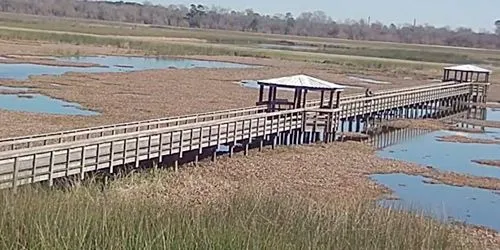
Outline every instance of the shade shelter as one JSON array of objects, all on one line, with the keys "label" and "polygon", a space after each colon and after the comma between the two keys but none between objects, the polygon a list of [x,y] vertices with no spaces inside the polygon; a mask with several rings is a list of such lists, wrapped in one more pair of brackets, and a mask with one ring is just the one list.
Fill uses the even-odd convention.
[{"label": "shade shelter", "polygon": [[445,67],[443,75],[443,82],[453,81],[460,82],[473,82],[488,83],[490,74],[491,74],[491,70],[486,69],[473,65],[459,65],[457,66]]},{"label": "shade shelter", "polygon": [[[307,95],[309,91],[318,91],[321,93],[320,108],[329,108],[331,109],[339,107],[340,93],[347,87],[342,85],[330,82],[305,75],[296,75],[292,76],[284,77],[256,81],[260,88],[258,105],[267,105],[269,113],[277,110],[301,108],[306,107],[307,101]],[[294,101],[286,99],[277,99],[277,88],[292,89],[294,90]],[[264,99],[265,86],[268,88],[267,100]],[[329,94],[329,99],[325,102],[325,94]],[[334,100],[335,93],[338,97]]]}]

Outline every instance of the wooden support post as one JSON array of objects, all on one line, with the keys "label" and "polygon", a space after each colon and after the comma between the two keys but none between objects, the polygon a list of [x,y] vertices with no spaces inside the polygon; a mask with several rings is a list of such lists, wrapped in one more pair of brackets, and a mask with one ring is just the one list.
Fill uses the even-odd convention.
[{"label": "wooden support post", "polygon": [[181,130],[180,132],[179,143],[179,158],[182,158],[183,156],[184,140],[184,131]]},{"label": "wooden support post", "polygon": [[177,157],[174,161],[174,171],[177,172],[179,168],[179,159],[182,157],[179,155],[177,155]]},{"label": "wooden support post", "polygon": [[37,168],[36,169],[37,165],[37,161],[36,152],[33,156],[32,166],[33,166],[32,170],[32,174],[31,183],[35,183],[35,181],[37,174],[37,170],[36,172]]},{"label": "wooden support post", "polygon": [[69,147],[66,151],[66,155],[65,170],[65,177],[68,177],[69,175],[69,166],[71,161],[70,156],[70,149]]},{"label": "wooden support post", "polygon": [[212,153],[212,160],[215,164],[217,161],[217,147],[214,147]]},{"label": "wooden support post", "polygon": [[356,121],[356,132],[359,133],[360,131],[361,119],[358,115],[355,119]]},{"label": "wooden support post", "polygon": [[244,155],[247,156],[248,156],[249,150],[249,145],[250,141],[249,143],[248,141],[244,143]]},{"label": "wooden support post", "polygon": [[135,168],[138,168],[139,166],[139,153],[140,149],[139,151],[140,145],[139,146],[140,138],[141,137],[137,137],[136,140],[135,156]]},{"label": "wooden support post", "polygon": [[110,159],[109,173],[112,174],[114,173],[114,163],[113,165],[114,161],[114,142],[113,140],[110,144],[110,156],[109,161]]},{"label": "wooden support post", "polygon": [[160,134],[159,139],[159,144],[158,159],[158,163],[161,164],[163,160],[163,156],[162,158],[163,152],[163,134]]},{"label": "wooden support post", "polygon": [[12,184],[13,192],[16,193],[17,193],[18,180],[19,170],[19,161],[18,157],[15,157],[14,160],[14,167]]},{"label": "wooden support post", "polygon": [[[81,153],[80,168],[80,180],[84,180],[85,173],[86,155],[86,148],[84,145],[81,149]],[[51,152],[51,154],[51,160],[53,157]]]},{"label": "wooden support post", "polygon": [[[49,187],[52,187],[53,185],[53,177],[54,159],[54,151],[52,151],[50,152],[49,165],[49,175],[48,179],[49,183]],[[82,164],[82,174],[83,172],[84,174],[83,166]],[[82,175],[82,181],[83,179],[83,174]]]},{"label": "wooden support post", "polygon": [[232,158],[234,154],[234,145],[233,143],[229,143],[229,154],[230,158]]}]

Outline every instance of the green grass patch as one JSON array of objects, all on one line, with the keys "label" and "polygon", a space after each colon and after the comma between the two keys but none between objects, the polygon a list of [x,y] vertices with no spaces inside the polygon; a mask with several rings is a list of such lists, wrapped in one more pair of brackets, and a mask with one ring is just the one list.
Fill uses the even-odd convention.
[{"label": "green grass patch", "polygon": [[340,205],[318,204],[296,197],[285,197],[274,195],[260,195],[255,192],[241,192],[224,202],[195,206],[172,204],[142,197],[128,200],[115,198],[111,191],[100,192],[96,187],[80,187],[67,191],[38,188],[24,188],[16,195],[5,191],[0,194],[0,249],[7,249],[449,249],[460,249],[459,239],[455,235],[450,227],[419,215],[381,208],[369,203],[343,201]]}]

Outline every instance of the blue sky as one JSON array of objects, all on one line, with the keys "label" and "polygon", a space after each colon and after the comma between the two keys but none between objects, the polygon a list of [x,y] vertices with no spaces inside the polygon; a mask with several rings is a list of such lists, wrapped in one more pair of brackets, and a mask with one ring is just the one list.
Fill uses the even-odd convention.
[{"label": "blue sky", "polygon": [[460,26],[469,27],[477,31],[483,29],[491,31],[494,30],[494,21],[500,18],[500,0],[286,0],[275,1],[269,0],[237,1],[233,0],[200,0],[196,1],[190,0],[150,0],[152,3],[165,5],[174,4],[183,4],[188,5],[192,3],[200,3],[209,6],[217,6],[240,10],[251,8],[260,13],[270,14],[290,12],[296,15],[302,12],[307,11],[322,10],[335,20],[344,20],[348,18],[355,19],[366,18],[370,15],[372,21],[378,20],[384,23],[393,23],[397,24],[412,23],[415,17],[418,24],[423,24],[427,23],[436,26],[448,26],[455,28]]}]

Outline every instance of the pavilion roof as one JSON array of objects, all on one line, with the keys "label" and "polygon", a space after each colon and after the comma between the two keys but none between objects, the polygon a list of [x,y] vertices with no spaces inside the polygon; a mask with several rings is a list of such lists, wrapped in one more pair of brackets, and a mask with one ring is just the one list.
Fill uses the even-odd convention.
[{"label": "pavilion roof", "polygon": [[482,73],[491,73],[491,70],[486,69],[473,65],[459,65],[455,66],[445,67],[444,69],[448,70],[457,71],[469,72]]},{"label": "pavilion roof", "polygon": [[348,87],[346,86],[335,83],[332,83],[324,80],[301,74],[302,75],[296,75],[284,77],[261,80],[257,81],[258,84],[271,85],[279,87],[290,88],[297,88],[317,90],[342,90]]}]

